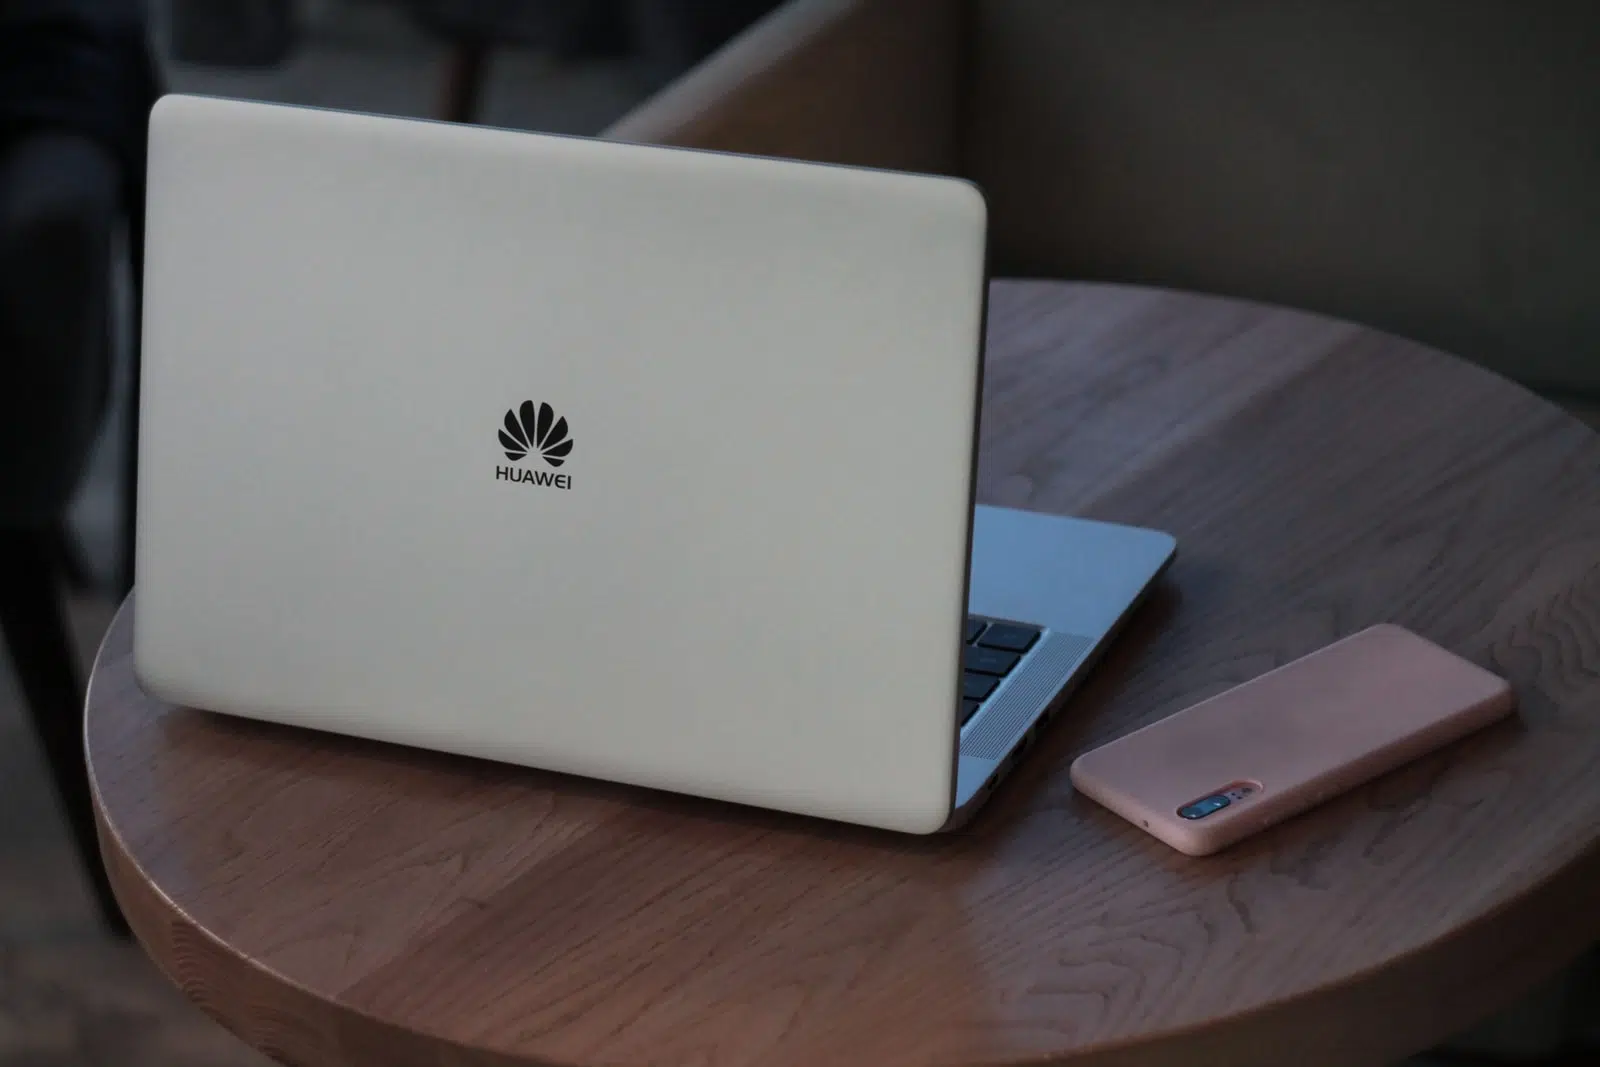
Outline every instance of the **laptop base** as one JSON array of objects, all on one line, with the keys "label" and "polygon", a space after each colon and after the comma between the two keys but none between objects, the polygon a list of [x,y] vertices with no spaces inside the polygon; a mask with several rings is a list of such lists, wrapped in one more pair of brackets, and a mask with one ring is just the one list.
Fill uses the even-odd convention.
[{"label": "laptop base", "polygon": [[1039,638],[960,730],[954,805],[944,831],[957,828],[971,818],[1031,745],[1039,730],[1058,712],[1068,694],[1082,681],[1175,555],[1176,543],[1172,536],[1148,529],[979,505],[974,516],[969,611],[976,616],[1041,626]]}]

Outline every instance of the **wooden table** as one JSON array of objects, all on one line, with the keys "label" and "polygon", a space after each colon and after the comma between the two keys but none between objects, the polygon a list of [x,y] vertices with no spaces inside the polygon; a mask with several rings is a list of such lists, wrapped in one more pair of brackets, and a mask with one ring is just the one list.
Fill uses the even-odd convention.
[{"label": "wooden table", "polygon": [[[1545,401],[1448,356],[1355,326],[1283,310],[1159,291],[1053,283],[999,283],[993,293],[979,497],[988,502],[1154,525],[1178,534],[1181,554],[1163,587],[986,812],[956,838],[912,839],[217,717],[152,702],[133,683],[126,609],[106,637],[89,695],[87,745],[113,881],[142,944],[186,994],[252,1044],[293,1064],[401,1067],[429,1064],[871,1065],[1054,1062],[1157,1065],[1374,1063],[1430,1044],[1515,998],[1600,935],[1600,438]],[[1214,858],[1185,859],[1072,792],[1066,771],[1072,755],[1380,619],[1402,622],[1513,679],[1523,715]]]}]

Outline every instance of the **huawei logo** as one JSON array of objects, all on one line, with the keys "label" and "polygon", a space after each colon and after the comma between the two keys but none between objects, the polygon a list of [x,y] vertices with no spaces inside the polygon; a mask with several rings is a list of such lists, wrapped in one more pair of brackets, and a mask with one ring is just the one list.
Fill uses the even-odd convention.
[{"label": "huawei logo", "polygon": [[[557,417],[549,404],[541,403],[536,407],[532,401],[524,401],[519,408],[506,411],[498,438],[507,458],[513,462],[520,461],[531,452],[537,453],[550,467],[559,468],[565,463],[574,446],[565,417]],[[567,489],[571,489],[571,476],[523,467],[496,466],[496,480]]]},{"label": "huawei logo", "polygon": [[551,467],[561,467],[573,448],[565,418],[557,418],[549,403],[540,403],[536,413],[533,401],[524,401],[518,410],[507,410],[504,419],[504,428],[498,435],[508,460],[518,461],[531,451],[537,451]]}]

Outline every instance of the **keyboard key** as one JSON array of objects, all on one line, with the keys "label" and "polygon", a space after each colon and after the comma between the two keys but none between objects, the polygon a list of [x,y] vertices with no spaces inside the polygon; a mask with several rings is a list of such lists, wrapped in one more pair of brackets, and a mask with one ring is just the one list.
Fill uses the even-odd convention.
[{"label": "keyboard key", "polygon": [[1020,658],[1017,653],[979,646],[970,646],[965,650],[964,666],[967,671],[974,671],[989,675],[1004,676],[1016,665]]},{"label": "keyboard key", "polygon": [[968,644],[973,643],[984,630],[986,624],[983,620],[971,617],[966,620],[965,635],[964,641]]},{"label": "keyboard key", "polygon": [[987,628],[978,643],[985,647],[1020,653],[1026,652],[1038,638],[1041,632],[1040,628],[1012,623],[995,623]]},{"label": "keyboard key", "polygon": [[998,679],[981,674],[966,672],[963,676],[962,696],[966,700],[981,701],[989,696],[998,683]]},{"label": "keyboard key", "polygon": [[964,726],[973,716],[982,704],[980,700],[964,699],[962,702],[960,725]]}]

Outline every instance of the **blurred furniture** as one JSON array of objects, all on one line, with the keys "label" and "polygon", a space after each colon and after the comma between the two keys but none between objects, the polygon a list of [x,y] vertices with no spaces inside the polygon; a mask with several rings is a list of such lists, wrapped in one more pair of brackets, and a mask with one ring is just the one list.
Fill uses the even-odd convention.
[{"label": "blurred furniture", "polygon": [[422,26],[451,43],[445,61],[437,116],[450,121],[473,122],[478,116],[489,59],[495,47],[509,44],[538,47],[560,56],[633,52],[652,90],[693,65],[776,5],[777,0],[402,0]]},{"label": "blurred furniture", "polygon": [[[1182,546],[1170,575],[978,819],[957,836],[911,838],[213,715],[151,700],[131,674],[132,615],[126,604],[102,646],[88,708],[87,746],[112,882],[145,949],[189,997],[258,1049],[301,1067],[367,1064],[626,1064],[784,1067],[1044,1063],[1355,1067],[1405,1055],[1512,1001],[1600,932],[1600,448],[1600,436],[1534,395],[1443,353],[1337,320],[1226,299],[1106,285],[999,281],[992,290],[978,490],[980,501],[1168,528]],[[1067,770],[1073,755],[1380,619],[1398,621],[1512,679],[1522,715],[1207,860],[1186,859],[1073,792]]]},{"label": "blurred furniture", "polygon": [[1144,282],[1265,300],[1334,314],[1434,344],[1538,387],[1600,396],[1600,156],[1594,149],[1600,110],[1600,4],[1558,1],[1531,6],[1508,0],[1416,0],[1403,4],[1317,2],[1173,4],[1159,0],[792,0],[608,131],[617,138],[967,175],[989,195],[996,273]]},{"label": "blurred furniture", "polygon": [[99,857],[82,746],[82,684],[62,603],[65,572],[59,550],[67,508],[100,427],[109,391],[111,347],[110,309],[113,233],[122,211],[119,164],[111,152],[91,139],[69,132],[28,134],[0,147],[0,632],[87,873],[108,923],[122,924]]},{"label": "blurred furniture", "polygon": [[[631,55],[648,91],[658,88],[700,60],[772,8],[780,0],[390,0],[407,11],[423,30],[446,43],[435,116],[449,121],[474,122],[480,115],[484,86],[493,52],[499,47],[534,47],[559,58]],[[173,57],[183,63],[242,68],[278,66],[290,58],[303,32],[296,0],[168,0],[169,39]]]},{"label": "blurred furniture", "polygon": [[[146,115],[161,81],[147,43],[142,0],[13,0],[0,6],[0,633],[89,879],[108,925],[125,930],[101,863],[82,745],[84,689],[63,610],[63,585],[71,569],[63,550],[68,506],[100,429],[110,392],[113,351],[113,277],[119,253],[131,258],[135,321],[143,234],[142,217]],[[120,593],[131,586],[137,419],[131,414],[124,450]],[[132,353],[136,394],[137,340]]]},{"label": "blurred furniture", "polygon": [[595,48],[616,47],[622,35],[620,17],[622,0],[400,0],[422,27],[448,42],[436,116],[448,121],[473,122],[478,116],[489,59],[494,47],[509,45],[533,46],[564,56]]},{"label": "blurred furniture", "polygon": [[780,0],[628,0],[629,26],[635,56],[642,65],[645,85],[650,92],[660,88],[720,48],[739,33],[779,5]]},{"label": "blurred furniture", "polygon": [[180,62],[203,65],[244,68],[277,66],[288,59],[299,40],[300,29],[295,0],[166,0],[168,43],[172,57]]}]

